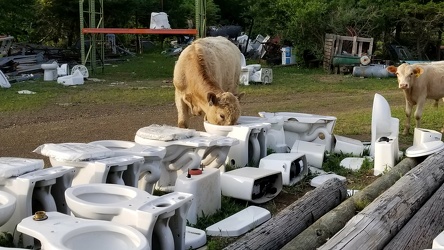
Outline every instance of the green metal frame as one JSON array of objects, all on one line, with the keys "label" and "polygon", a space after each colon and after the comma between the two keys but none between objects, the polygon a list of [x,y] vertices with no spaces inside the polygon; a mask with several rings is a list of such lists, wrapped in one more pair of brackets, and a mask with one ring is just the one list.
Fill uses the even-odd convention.
[{"label": "green metal frame", "polygon": [[[103,71],[104,63],[104,34],[89,34],[87,35],[90,39],[88,51],[86,53],[85,39],[85,35],[81,30],[86,27],[91,28],[104,28],[104,9],[103,0],[88,0],[88,3],[85,7],[85,0],[79,0],[80,26],[81,59],[81,63],[86,66],[89,62],[89,67],[92,73],[99,68]],[[101,63],[99,67],[97,65],[97,58],[99,58]],[[87,19],[85,19],[85,14],[87,15]]]}]

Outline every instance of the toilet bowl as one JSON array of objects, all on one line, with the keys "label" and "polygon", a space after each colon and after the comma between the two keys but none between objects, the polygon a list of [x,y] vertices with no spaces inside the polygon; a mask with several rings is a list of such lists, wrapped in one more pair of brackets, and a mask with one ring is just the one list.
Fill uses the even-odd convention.
[{"label": "toilet bowl", "polygon": [[57,70],[58,66],[57,62],[54,61],[53,63],[41,64],[41,67],[44,71],[44,81],[51,81],[56,80],[58,75]]},{"label": "toilet bowl", "polygon": [[332,116],[327,116],[312,114],[288,112],[278,112],[274,113],[266,112],[259,112],[259,116],[269,118],[277,116],[283,117],[284,121],[283,127],[285,135],[285,143],[290,146],[294,144],[296,140],[300,140],[313,143],[324,144],[327,152],[332,152],[333,136],[333,131],[337,118]]},{"label": "toilet bowl", "polygon": [[40,241],[41,249],[46,250],[91,250],[104,249],[111,250],[134,249],[147,250],[151,249],[145,236],[137,230],[129,226],[119,224],[107,221],[93,220],[78,218],[57,212],[46,212],[40,220],[35,216],[30,216],[23,219],[17,226],[17,230]]},{"label": "toilet bowl", "polygon": [[[68,214],[69,210],[66,204],[64,193],[66,189],[70,186],[75,172],[75,168],[66,166],[62,166],[43,169],[43,160],[34,159],[18,158],[0,157],[0,191],[8,193],[12,195],[16,198],[16,205],[13,213],[4,224],[0,226],[0,231],[13,233],[18,223],[24,218],[31,215],[36,211],[42,210],[51,211],[56,211]],[[29,237],[23,237],[23,242],[25,246],[32,244],[32,239]],[[19,240],[19,234],[14,234],[14,241],[16,244]]]},{"label": "toilet bowl", "polygon": [[173,191],[177,177],[189,169],[197,169],[202,166],[210,168],[218,168],[224,171],[224,164],[231,146],[238,143],[237,139],[229,138],[197,131],[190,129],[184,129],[170,126],[153,124],[147,127],[140,128],[135,135],[135,142],[144,145],[164,147],[166,149],[166,153],[161,163],[161,175],[159,180],[156,185],[156,188],[167,191]]},{"label": "toilet bowl", "polygon": [[115,156],[116,152],[104,146],[84,143],[62,143],[58,144],[43,144],[33,151],[49,157],[52,166],[70,166],[76,168],[76,174],[72,182],[73,185],[92,183],[111,183],[137,187],[141,171],[144,161],[144,157],[133,155],[127,155]]},{"label": "toilet bowl", "polygon": [[140,171],[137,187],[147,192],[152,194],[154,190],[154,186],[156,182],[160,179],[161,173],[160,166],[161,168],[161,160],[165,157],[166,150],[164,147],[144,145],[137,143],[129,141],[115,140],[102,140],[100,141],[95,141],[88,143],[90,144],[103,146],[114,151],[116,156],[134,155],[144,157],[144,162],[140,168],[139,173]]},{"label": "toilet bowl", "polygon": [[16,205],[17,200],[14,195],[4,191],[0,191],[0,226],[5,224],[10,218],[14,212]]},{"label": "toilet bowl", "polygon": [[267,134],[271,127],[270,123],[261,120],[254,117],[242,116],[238,119],[238,125],[224,126],[212,124],[204,120],[204,127],[207,133],[222,136],[238,139],[239,144],[232,146],[229,151],[227,156],[226,163],[237,167],[254,166],[258,166],[260,159],[267,155]]},{"label": "toilet bowl", "polygon": [[88,184],[75,186],[67,189],[65,192],[67,203],[73,214],[77,217],[99,220],[105,220],[127,225],[131,226],[137,229],[147,238],[150,249],[175,249],[180,250],[184,249],[186,228],[186,217],[193,198],[192,194],[177,192],[168,193],[162,196],[154,196],[142,190],[132,187],[113,184]]}]

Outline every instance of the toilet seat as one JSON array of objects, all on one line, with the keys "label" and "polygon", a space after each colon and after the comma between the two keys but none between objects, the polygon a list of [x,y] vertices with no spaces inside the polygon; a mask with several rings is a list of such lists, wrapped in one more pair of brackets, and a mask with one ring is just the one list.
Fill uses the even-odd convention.
[{"label": "toilet seat", "polygon": [[[154,249],[172,249],[171,244],[176,249],[184,249],[185,230],[187,213],[193,198],[192,194],[177,192],[166,194],[162,196],[155,196],[134,187],[111,184],[96,183],[75,186],[68,188],[65,192],[65,196],[69,207],[74,215],[82,218],[107,220],[134,227],[147,237],[149,245]],[[160,246],[154,247],[158,242]]]},{"label": "toilet seat", "polygon": [[12,215],[14,211],[16,206],[17,200],[13,195],[9,193],[4,191],[0,191],[0,226],[7,222],[10,218]]},{"label": "toilet seat", "polygon": [[47,219],[39,221],[34,220],[32,215],[24,219],[17,225],[17,230],[39,240],[44,250],[88,250],[105,249],[110,250],[133,249],[148,250],[149,248],[147,238],[134,228],[127,226],[114,223],[108,221],[92,220],[77,218],[57,212],[47,212]]}]

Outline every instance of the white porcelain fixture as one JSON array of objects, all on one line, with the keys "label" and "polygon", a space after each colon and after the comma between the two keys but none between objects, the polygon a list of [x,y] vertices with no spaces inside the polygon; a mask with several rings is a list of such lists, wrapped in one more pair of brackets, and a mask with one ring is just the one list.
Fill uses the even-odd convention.
[{"label": "white porcelain fixture", "polygon": [[[49,211],[57,211],[68,214],[69,210],[66,204],[64,192],[71,184],[75,172],[75,168],[63,166],[42,169],[44,165],[43,160],[22,158],[0,157],[0,191],[8,193],[12,195],[16,198],[16,204],[14,212],[4,224],[0,226],[1,232],[14,232],[17,225],[22,219],[33,214],[34,212],[42,210]],[[33,244],[31,237],[23,237],[23,242],[25,246]],[[14,242],[17,243],[19,239],[19,234],[14,234]]]},{"label": "white porcelain fixture", "polygon": [[147,238],[150,249],[168,249],[184,250],[185,238],[186,217],[193,198],[192,194],[176,192],[169,193],[162,196],[154,196],[142,190],[133,187],[114,184],[107,184],[99,183],[97,184],[89,184],[74,186],[66,190],[65,194],[68,206],[76,217],[99,220],[105,220],[131,226],[140,231]]},{"label": "white porcelain fixture", "polygon": [[385,98],[381,95],[376,93],[374,97],[372,112],[371,129],[371,139],[370,156],[375,156],[375,144],[379,138],[384,137],[389,137],[394,139],[394,145],[396,153],[395,157],[398,157],[399,145],[398,146],[399,126],[399,119],[391,117],[391,112],[390,107],[388,103]]},{"label": "white porcelain fixture", "polygon": [[143,145],[133,142],[129,141],[115,140],[102,140],[100,141],[95,141],[88,143],[90,144],[103,146],[114,151],[116,156],[127,156],[134,155],[144,157],[144,162],[139,170],[140,173],[137,187],[150,193],[154,192],[154,186],[160,178],[161,172],[160,168],[161,166],[161,162],[164,157],[166,153],[165,147]]},{"label": "white porcelain fixture", "polygon": [[350,154],[354,156],[362,156],[364,151],[364,144],[360,141],[356,139],[345,137],[344,136],[334,135],[334,148],[333,150],[335,153]]},{"label": "white porcelain fixture", "polygon": [[114,250],[130,249],[147,250],[151,249],[145,236],[137,230],[129,226],[119,224],[107,221],[94,220],[90,220],[79,218],[56,212],[46,212],[45,215],[40,215],[41,219],[37,216],[30,216],[22,220],[17,226],[17,230],[34,238],[40,241],[41,245],[41,249],[48,250],[95,250],[99,249]]},{"label": "white porcelain fixture", "polygon": [[327,116],[312,114],[289,112],[278,112],[274,113],[266,112],[259,112],[259,116],[268,118],[276,116],[283,117],[284,121],[283,129],[284,128],[286,144],[290,146],[294,144],[296,140],[299,140],[316,143],[325,145],[326,151],[331,153],[333,141],[333,131],[337,118],[332,116]]},{"label": "white porcelain fixture", "polygon": [[193,194],[193,201],[187,215],[187,221],[192,225],[196,224],[199,217],[212,215],[221,209],[221,198],[220,175],[219,169],[209,168],[203,168],[196,170],[191,170],[180,175],[177,179],[175,184],[174,191]]},{"label": "white porcelain fixture", "polygon": [[314,187],[318,187],[325,183],[327,181],[331,179],[336,178],[340,180],[341,181],[345,182],[346,180],[346,178],[342,176],[335,174],[324,174],[317,176],[313,178],[310,182],[310,185]]},{"label": "white porcelain fixture", "polygon": [[85,84],[84,83],[84,77],[80,71],[81,70],[77,70],[71,75],[67,75],[61,76],[57,78],[57,83],[59,83],[66,86],[77,85]]},{"label": "white porcelain fixture", "polygon": [[44,81],[52,81],[56,80],[58,75],[57,72],[58,65],[57,62],[54,61],[53,63],[41,64],[41,67],[44,71]]},{"label": "white porcelain fixture", "polygon": [[308,167],[306,158],[304,153],[274,153],[265,157],[260,160],[259,168],[269,169],[274,170],[281,171],[282,175],[283,185],[291,186],[295,184],[304,178],[308,173]]},{"label": "white porcelain fixture", "polygon": [[281,171],[260,168],[252,167],[243,167],[223,173],[221,175],[221,185],[222,195],[235,198],[250,201],[257,204],[266,202],[272,199],[278,195],[282,189],[282,175]]},{"label": "white porcelain fixture", "polygon": [[0,191],[0,226],[4,225],[11,217],[15,211],[17,200],[15,196],[9,193],[4,191]]},{"label": "white porcelain fixture", "polygon": [[239,236],[251,230],[265,222],[271,218],[271,213],[267,210],[263,208],[255,206],[250,206],[206,228],[207,235],[213,236],[234,237]]},{"label": "white porcelain fixture", "polygon": [[185,248],[183,249],[198,249],[206,244],[207,241],[206,232],[203,230],[187,226],[186,227],[185,244]]},{"label": "white porcelain fixture", "polygon": [[396,161],[398,153],[398,144],[397,138],[393,137],[387,137],[383,136],[378,139],[375,143],[374,162],[374,175],[377,176],[385,172],[390,170],[391,168],[395,166]]},{"label": "white porcelain fixture", "polygon": [[415,128],[414,133],[413,145],[407,149],[405,153],[407,157],[417,157],[429,155],[444,149],[444,144],[441,139],[442,139],[442,135],[440,132],[432,130],[419,128]]},{"label": "white porcelain fixture", "polygon": [[439,234],[439,235],[435,237],[432,243],[432,249],[444,249],[444,231]]},{"label": "white porcelain fixture", "polygon": [[174,190],[174,187],[177,177],[189,169],[197,169],[202,166],[210,168],[219,168],[224,172],[224,163],[231,146],[239,142],[235,139],[196,131],[192,129],[185,129],[164,125],[153,124],[147,127],[140,128],[135,135],[135,142],[144,145],[164,147],[166,149],[166,153],[161,163],[161,176],[155,187],[163,190],[170,191]]},{"label": "white porcelain fixture", "polygon": [[321,169],[322,169],[323,159],[324,161],[324,156],[326,149],[326,145],[312,142],[309,142],[300,140],[296,140],[292,147],[291,148],[290,152],[293,153],[301,153],[305,155],[307,162],[308,165]]},{"label": "white porcelain fixture", "polygon": [[258,166],[260,159],[267,155],[267,134],[271,127],[271,124],[267,122],[261,121],[254,117],[242,116],[238,119],[238,125],[224,126],[212,124],[204,121],[204,127],[207,132],[211,134],[230,137],[238,140],[239,144],[231,147],[226,160],[226,163],[237,167],[254,166]]},{"label": "white porcelain fixture", "polygon": [[141,168],[144,162],[144,157],[133,155],[129,155],[115,156],[116,152],[101,145],[97,145],[84,143],[62,143],[58,144],[43,144],[33,151],[49,157],[52,166],[71,166],[76,168],[76,174],[72,182],[73,185],[92,183],[109,183],[125,185],[136,187],[138,186],[139,177],[141,173]]}]

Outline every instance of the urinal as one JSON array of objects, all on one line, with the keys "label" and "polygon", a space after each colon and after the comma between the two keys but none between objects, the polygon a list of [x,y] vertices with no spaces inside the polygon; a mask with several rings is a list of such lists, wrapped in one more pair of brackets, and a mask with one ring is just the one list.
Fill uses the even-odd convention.
[{"label": "urinal", "polygon": [[132,249],[149,250],[151,249],[145,236],[137,230],[132,227],[107,221],[93,220],[78,218],[57,212],[47,212],[45,213],[40,211],[35,215],[24,218],[17,226],[17,230],[40,241],[41,245],[41,249],[48,250],[93,250],[102,249],[113,250]]},{"label": "urinal", "polygon": [[99,184],[87,184],[75,186],[67,189],[65,193],[67,203],[73,214],[77,217],[99,220],[105,220],[131,226],[137,229],[147,238],[150,249],[170,249],[183,250],[185,243],[186,217],[193,198],[192,194],[177,192],[168,193],[162,196],[154,196],[144,191],[134,187],[111,184],[97,183]]},{"label": "urinal", "polygon": [[278,117],[283,117],[284,121],[283,127],[285,135],[285,140],[287,145],[293,145],[296,140],[300,140],[313,143],[324,144],[327,152],[331,152],[333,141],[333,131],[337,118],[332,116],[327,116],[312,114],[288,112],[277,112],[273,113],[267,112],[259,112],[259,116],[267,118]]},{"label": "urinal", "polygon": [[270,123],[258,120],[258,119],[245,116],[241,116],[238,120],[238,125],[224,126],[212,124],[204,121],[204,129],[210,134],[234,138],[238,140],[240,143],[230,148],[226,162],[228,164],[239,167],[252,166],[258,166],[260,159],[267,155],[267,134],[271,127]]}]

